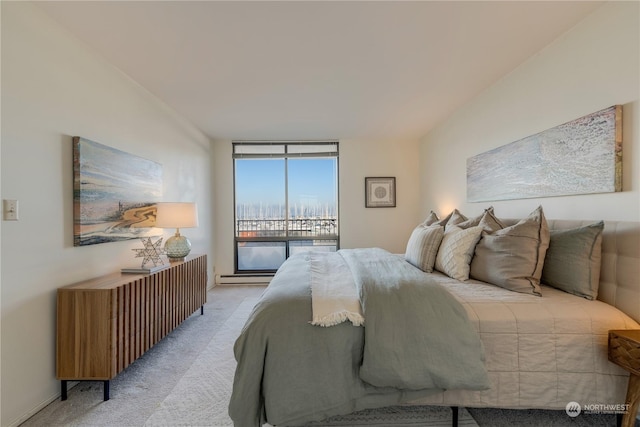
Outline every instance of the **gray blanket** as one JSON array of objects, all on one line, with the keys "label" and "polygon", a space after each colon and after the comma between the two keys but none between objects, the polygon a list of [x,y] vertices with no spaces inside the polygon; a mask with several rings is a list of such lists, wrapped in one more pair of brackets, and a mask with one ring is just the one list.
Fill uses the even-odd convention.
[{"label": "gray blanket", "polygon": [[355,327],[349,322],[327,328],[311,326],[311,293],[309,283],[310,271],[308,259],[304,254],[293,256],[283,264],[254,309],[234,347],[237,365],[229,411],[230,415],[237,427],[253,427],[265,422],[275,425],[295,425],[367,408],[387,406],[412,400],[443,389],[486,389],[488,385],[481,343],[462,306],[440,286],[430,281],[429,277],[399,257],[380,249],[340,250],[353,273],[361,296],[365,318],[365,327]]},{"label": "gray blanket", "polygon": [[354,249],[341,251],[351,270],[360,293],[365,321],[365,342],[363,360],[359,375],[362,380],[377,386],[390,386],[403,389],[480,389],[487,388],[488,383],[480,337],[469,321],[465,309],[444,287],[432,281],[422,272],[400,258],[378,248],[367,249]]}]

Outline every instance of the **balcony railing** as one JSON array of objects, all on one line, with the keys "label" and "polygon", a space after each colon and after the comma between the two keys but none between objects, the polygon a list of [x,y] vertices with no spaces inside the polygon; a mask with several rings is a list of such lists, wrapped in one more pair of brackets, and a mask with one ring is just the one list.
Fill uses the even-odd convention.
[{"label": "balcony railing", "polygon": [[237,219],[236,230],[236,235],[239,237],[300,237],[337,237],[337,218],[297,218],[295,219]]}]

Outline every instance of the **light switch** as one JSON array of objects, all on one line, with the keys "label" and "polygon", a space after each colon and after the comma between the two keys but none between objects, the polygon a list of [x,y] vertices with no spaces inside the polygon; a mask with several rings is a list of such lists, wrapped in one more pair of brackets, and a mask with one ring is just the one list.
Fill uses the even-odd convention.
[{"label": "light switch", "polygon": [[3,219],[9,221],[18,221],[18,200],[13,200],[3,199]]}]

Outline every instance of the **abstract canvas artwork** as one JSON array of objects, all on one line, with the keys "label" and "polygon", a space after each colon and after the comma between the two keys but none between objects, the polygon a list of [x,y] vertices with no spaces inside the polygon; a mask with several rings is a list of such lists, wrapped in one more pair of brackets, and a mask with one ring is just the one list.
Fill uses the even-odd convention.
[{"label": "abstract canvas artwork", "polygon": [[476,202],[613,192],[622,191],[622,106],[618,105],[591,114],[467,159],[467,201]]},{"label": "abstract canvas artwork", "polygon": [[79,246],[161,235],[160,230],[154,228],[155,222],[156,203],[160,201],[162,196],[162,166],[155,162],[79,137],[73,137],[74,190],[74,246]]}]

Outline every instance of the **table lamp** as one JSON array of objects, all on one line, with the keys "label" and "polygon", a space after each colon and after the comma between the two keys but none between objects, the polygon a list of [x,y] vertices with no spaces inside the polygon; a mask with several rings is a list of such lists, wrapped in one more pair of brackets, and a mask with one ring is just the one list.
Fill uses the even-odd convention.
[{"label": "table lamp", "polygon": [[162,202],[157,204],[156,222],[155,226],[161,228],[176,228],[176,233],[165,242],[165,251],[170,261],[182,261],[189,253],[191,249],[191,243],[185,236],[180,235],[180,228],[198,227],[198,219],[196,203],[179,202]]}]

